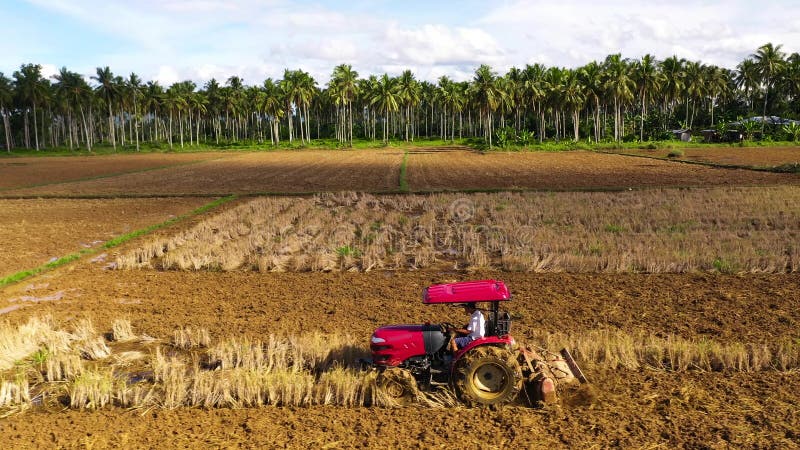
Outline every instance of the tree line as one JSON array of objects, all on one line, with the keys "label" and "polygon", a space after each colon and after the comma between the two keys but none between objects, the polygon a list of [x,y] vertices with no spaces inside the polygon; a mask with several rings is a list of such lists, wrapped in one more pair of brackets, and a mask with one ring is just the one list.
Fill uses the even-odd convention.
[{"label": "tree line", "polygon": [[800,54],[785,55],[780,46],[767,43],[739,63],[733,70],[673,56],[660,61],[648,54],[639,59],[625,59],[618,53],[573,69],[534,64],[511,69],[502,76],[485,64],[477,68],[471,81],[457,82],[444,75],[434,83],[418,80],[409,69],[395,78],[387,75],[362,77],[348,63],[334,67],[329,82],[322,87],[307,71],[286,69],[281,80],[268,78],[259,85],[245,85],[241,78],[233,75],[222,84],[213,78],[200,87],[188,80],[165,87],[154,81],[145,82],[133,72],[126,78],[114,75],[109,67],[98,67],[95,75],[87,78],[64,67],[50,79],[43,78],[40,65],[24,64],[9,78],[0,72],[0,106],[2,141],[7,151],[17,147],[31,149],[62,148],[91,150],[97,144],[140,150],[140,144],[184,146],[266,143],[278,145],[283,141],[303,145],[314,139],[334,139],[342,145],[351,145],[354,139],[378,140],[455,139],[474,138],[490,146],[507,142],[510,136],[523,145],[550,140],[594,141],[651,140],[663,139],[674,128],[714,127],[741,117],[775,115],[800,118]]}]

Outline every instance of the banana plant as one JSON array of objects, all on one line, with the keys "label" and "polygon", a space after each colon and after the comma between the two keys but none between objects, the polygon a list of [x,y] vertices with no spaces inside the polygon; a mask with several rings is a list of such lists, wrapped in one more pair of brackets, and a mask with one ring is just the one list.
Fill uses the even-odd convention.
[{"label": "banana plant", "polygon": [[784,125],[782,129],[786,133],[791,137],[794,142],[800,140],[800,122],[791,122]]}]

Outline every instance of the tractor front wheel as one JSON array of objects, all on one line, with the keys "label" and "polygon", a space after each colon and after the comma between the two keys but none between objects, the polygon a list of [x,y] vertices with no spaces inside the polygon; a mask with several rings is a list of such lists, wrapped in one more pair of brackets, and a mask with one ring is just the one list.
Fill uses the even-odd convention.
[{"label": "tractor front wheel", "polygon": [[500,347],[482,346],[471,350],[455,363],[452,383],[459,398],[468,405],[502,405],[512,402],[517,396],[522,387],[523,377],[521,368],[516,358],[512,352]]}]

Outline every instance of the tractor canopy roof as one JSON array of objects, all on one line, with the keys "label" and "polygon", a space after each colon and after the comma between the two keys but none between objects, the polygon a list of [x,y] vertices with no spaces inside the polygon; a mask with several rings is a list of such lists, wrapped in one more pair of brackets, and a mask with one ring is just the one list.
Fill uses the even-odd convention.
[{"label": "tractor canopy roof", "polygon": [[511,299],[510,292],[503,281],[495,280],[480,280],[478,281],[470,281],[433,285],[424,289],[423,294],[423,304],[430,304],[455,303],[480,302],[488,302],[507,301]]}]

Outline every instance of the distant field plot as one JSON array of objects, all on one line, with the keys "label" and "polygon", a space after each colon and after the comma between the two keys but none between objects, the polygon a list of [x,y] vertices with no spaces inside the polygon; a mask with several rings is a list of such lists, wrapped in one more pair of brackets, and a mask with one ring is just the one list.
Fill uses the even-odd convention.
[{"label": "distant field plot", "polygon": [[459,189],[618,189],[642,187],[709,186],[768,184],[800,184],[800,175],[765,173],[743,170],[719,169],[694,165],[677,164],[665,161],[649,160],[615,155],[581,151],[550,153],[541,152],[527,153],[492,153],[482,154],[466,151],[432,152],[411,152],[408,159],[408,183],[412,191]]},{"label": "distant field plot", "polygon": [[0,228],[2,232],[0,267],[0,277],[38,266],[56,258],[91,247],[95,247],[116,236],[167,220],[171,217],[186,213],[208,202],[207,198],[180,198],[176,199],[123,199],[101,200],[38,199],[30,200],[0,200]]},{"label": "distant field plot", "polygon": [[[800,146],[795,147],[748,147],[744,148],[736,147],[688,148],[681,150],[684,154],[683,160],[726,165],[731,165],[747,167],[774,167],[786,164],[800,163]],[[620,153],[661,158],[667,158],[671,150],[666,148],[657,150],[624,150]]]},{"label": "distant field plot", "polygon": [[399,185],[399,170],[404,152],[397,150],[370,150],[366,151],[294,151],[243,153],[221,159],[159,170],[147,171],[94,180],[12,191],[16,194],[39,195],[147,195],[284,192],[333,191],[348,190],[380,191],[397,190]]},{"label": "distant field plot", "polygon": [[218,153],[209,152],[207,153],[173,153],[169,154],[157,153],[62,157],[36,157],[0,158],[0,191],[9,189],[97,177],[169,166],[224,157],[229,155]]}]

